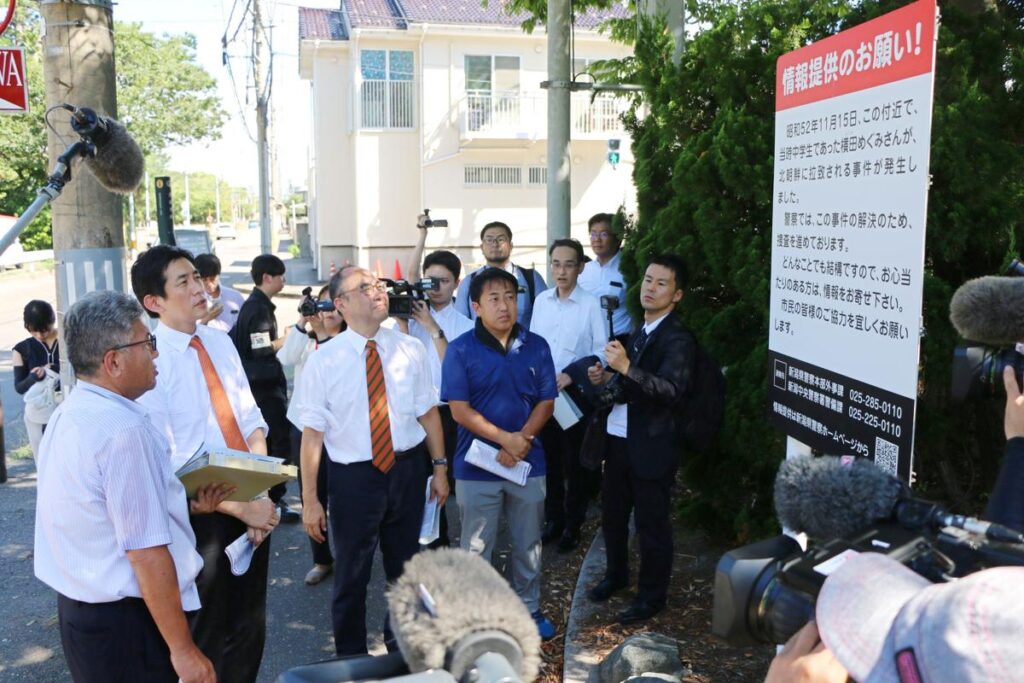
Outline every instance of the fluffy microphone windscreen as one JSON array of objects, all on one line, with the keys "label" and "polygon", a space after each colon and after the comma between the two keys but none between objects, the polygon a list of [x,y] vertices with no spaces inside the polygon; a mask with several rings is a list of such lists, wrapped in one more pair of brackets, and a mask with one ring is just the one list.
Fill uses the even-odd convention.
[{"label": "fluffy microphone windscreen", "polygon": [[[521,676],[524,681],[533,681],[538,674],[540,662],[540,638],[537,627],[520,598],[491,565],[480,557],[465,550],[443,548],[419,553],[406,563],[403,573],[386,593],[393,632],[410,671],[415,672],[433,668],[445,668],[446,653],[465,636],[475,632],[493,630],[504,632],[517,641],[523,653]],[[436,616],[432,616],[423,604],[418,585],[425,587],[436,603]]]},{"label": "fluffy microphone windscreen", "polygon": [[807,533],[812,539],[823,540],[845,537],[862,530],[873,522],[888,518],[904,489],[902,483],[864,458],[845,459],[837,456],[810,457],[803,456],[785,460],[779,468],[774,487],[774,499],[777,516],[784,526],[794,531]]},{"label": "fluffy microphone windscreen", "polygon": [[97,144],[95,157],[86,157],[84,162],[89,171],[103,187],[114,193],[127,194],[133,193],[143,178],[145,163],[143,153],[135,141],[121,124],[111,119],[107,119],[107,139],[101,144]]},{"label": "fluffy microphone windscreen", "polygon": [[968,340],[990,345],[1010,345],[1024,340],[1024,278],[1012,277],[986,276],[967,281],[957,289],[950,301],[950,320],[961,336]]}]

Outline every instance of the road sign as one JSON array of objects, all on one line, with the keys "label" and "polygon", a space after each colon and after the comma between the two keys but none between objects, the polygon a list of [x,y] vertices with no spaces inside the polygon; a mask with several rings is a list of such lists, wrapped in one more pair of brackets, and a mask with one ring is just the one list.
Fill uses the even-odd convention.
[{"label": "road sign", "polygon": [[29,109],[26,64],[23,49],[19,47],[0,47],[0,113],[26,113]]}]

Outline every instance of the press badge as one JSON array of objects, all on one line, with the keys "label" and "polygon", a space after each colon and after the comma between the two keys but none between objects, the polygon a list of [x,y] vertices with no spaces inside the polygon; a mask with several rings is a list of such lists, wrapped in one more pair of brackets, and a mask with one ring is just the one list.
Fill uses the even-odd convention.
[{"label": "press badge", "polygon": [[270,348],[272,345],[270,334],[269,332],[261,332],[259,333],[254,333],[250,334],[250,338],[251,348],[254,350],[266,348]]}]

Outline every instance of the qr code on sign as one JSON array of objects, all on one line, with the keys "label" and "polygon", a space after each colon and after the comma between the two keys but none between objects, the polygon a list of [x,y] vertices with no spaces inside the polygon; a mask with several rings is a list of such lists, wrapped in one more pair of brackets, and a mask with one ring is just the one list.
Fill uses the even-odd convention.
[{"label": "qr code on sign", "polygon": [[896,475],[897,471],[899,447],[895,444],[876,436],[875,442],[874,459],[875,464],[883,470],[891,474]]}]

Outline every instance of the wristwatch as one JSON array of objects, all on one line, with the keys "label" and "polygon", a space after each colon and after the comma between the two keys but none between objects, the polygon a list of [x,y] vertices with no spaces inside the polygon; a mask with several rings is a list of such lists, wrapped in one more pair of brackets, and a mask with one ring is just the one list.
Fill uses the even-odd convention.
[{"label": "wristwatch", "polygon": [[448,461],[446,457],[441,459],[432,459],[432,465],[436,467],[437,466],[448,466]]},{"label": "wristwatch", "polygon": [[441,339],[445,338],[445,335],[443,329],[439,328],[436,333],[434,333],[431,335],[433,339]]}]

